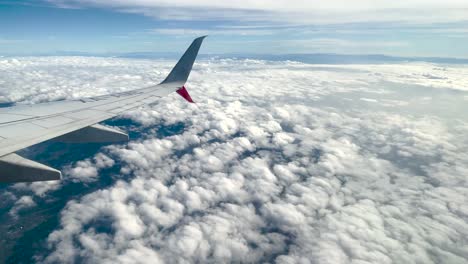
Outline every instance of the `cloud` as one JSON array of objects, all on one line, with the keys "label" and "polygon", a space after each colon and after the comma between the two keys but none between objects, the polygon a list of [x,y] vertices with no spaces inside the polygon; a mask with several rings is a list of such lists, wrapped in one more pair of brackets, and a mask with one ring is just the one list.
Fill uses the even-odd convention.
[{"label": "cloud", "polygon": [[12,208],[10,209],[9,214],[13,216],[14,217],[16,217],[21,210],[35,206],[36,206],[36,204],[31,196],[23,196],[17,200],[14,204]]},{"label": "cloud", "polygon": [[[156,70],[153,62],[148,61],[145,63],[144,61],[131,71],[124,69],[125,60],[116,59],[114,62],[112,59],[103,60],[99,58],[69,57],[67,59],[56,57],[44,57],[28,58],[4,58],[0,59],[0,68],[3,72],[1,77],[2,83],[0,87],[0,91],[6,100],[16,102],[21,101],[27,103],[34,103],[65,99],[73,99],[107,94],[111,92],[124,91],[139,88],[142,86],[153,84],[161,79],[163,72]],[[16,71],[19,66],[24,67],[25,71],[23,73]],[[140,72],[147,72],[151,71],[150,75],[141,76]],[[71,80],[66,74],[73,72],[74,76]],[[168,62],[167,69],[172,66]],[[95,71],[89,70],[94,67]]]},{"label": "cloud", "polygon": [[[412,127],[411,120],[377,114],[361,121],[336,112],[328,112],[296,106],[275,107],[279,112],[291,114],[288,121],[297,124],[305,117],[305,127],[297,127],[292,132],[277,131],[268,119],[281,123],[286,121],[273,111],[271,116],[258,114],[247,118],[257,106],[242,105],[246,112],[235,119],[245,136],[236,136],[236,132],[221,142],[210,143],[219,131],[215,124],[205,129],[198,126],[199,121],[194,121],[194,127],[181,135],[163,139],[150,139],[112,150],[127,165],[136,177],[128,182],[119,182],[109,189],[93,193],[78,201],[71,202],[63,212],[62,227],[48,237],[55,250],[46,260],[57,261],[83,256],[90,261],[122,261],[128,251],[151,252],[163,261],[237,261],[248,262],[271,261],[285,262],[313,259],[320,263],[336,263],[352,261],[387,262],[412,259],[427,262],[437,262],[443,258],[462,262],[466,255],[459,253],[466,227],[463,214],[453,213],[445,203],[452,203],[456,207],[463,206],[465,187],[446,197],[437,193],[453,193],[456,182],[449,181],[446,175],[463,175],[442,169],[442,177],[436,170],[430,169],[423,175],[397,163],[398,158],[386,159],[386,148],[401,147],[414,156],[422,156],[426,162],[444,152],[449,152],[437,164],[448,162],[463,166],[463,156],[459,159],[453,156],[460,151],[446,145],[446,139],[423,134],[420,129],[426,126],[439,127],[440,123],[427,124],[428,120]],[[195,133],[201,141],[194,150],[179,157],[173,153],[188,147],[185,138],[190,139]],[[106,218],[104,225],[112,225],[111,233],[97,233],[90,223]],[[277,133],[286,133],[295,140],[288,144],[274,144],[271,138]],[[102,244],[97,250],[86,243],[72,244],[77,237],[86,237],[91,241]],[[202,120],[218,120],[215,112],[205,114],[197,111],[194,115]],[[345,127],[352,131],[358,128],[364,131],[361,139],[351,139]],[[320,149],[322,155],[314,157],[314,148]],[[227,104],[220,109],[222,113],[229,112]],[[448,240],[459,242],[447,247]],[[155,151],[155,146],[162,146],[163,151]],[[134,244],[143,247],[143,251],[136,249]],[[431,183],[433,177],[440,180],[436,183]]]},{"label": "cloud", "polygon": [[52,181],[48,182],[44,182],[24,183],[20,183],[14,184],[12,188],[17,191],[26,192],[30,192],[34,193],[34,195],[41,197],[47,194],[48,192],[53,191],[59,189],[61,185],[59,181]]},{"label": "cloud", "polygon": [[208,1],[199,1],[195,2],[186,0],[168,1],[161,0],[153,1],[142,0],[140,1],[116,1],[109,3],[105,1],[95,0],[53,0],[48,2],[50,2],[65,6],[97,5],[98,6],[125,7],[133,6],[150,7],[171,7],[210,8],[233,9],[272,10],[304,10],[323,9],[328,10],[332,9],[341,10],[356,10],[379,9],[413,8],[428,7],[445,7],[456,8],[467,7],[466,2],[461,0],[450,0],[443,4],[435,0],[428,1],[414,0],[403,2],[374,1],[368,0],[356,0],[353,5],[346,5],[343,0],[335,0],[318,3],[314,1],[296,0],[292,1],[280,0],[273,3],[259,0],[255,1],[239,0],[241,1],[219,1],[215,3]]},{"label": "cloud", "polygon": [[195,19],[212,20],[226,20],[258,22],[264,21],[277,22],[333,23],[383,21],[435,22],[452,21],[464,21],[467,5],[466,1],[456,0],[441,2],[436,0],[426,1],[415,0],[402,2],[378,1],[363,0],[353,1],[352,5],[343,0],[321,1],[306,1],[302,0],[288,1],[277,1],[273,2],[260,0],[252,1],[243,0],[239,1],[189,1],[185,0],[169,1],[162,0],[154,1],[129,1],[125,0],[119,1],[81,0],[48,0],[48,2],[62,8],[78,8],[95,7],[115,9],[119,11],[143,14],[161,19],[178,20],[191,20]]},{"label": "cloud", "polygon": [[[284,263],[313,261],[318,263],[381,262],[463,263],[468,257],[465,247],[468,227],[465,201],[468,187],[465,181],[468,143],[466,122],[454,116],[449,119],[439,113],[411,108],[420,99],[440,92],[442,97],[465,90],[465,66],[442,67],[433,64],[359,65],[310,65],[294,62],[274,62],[251,60],[213,60],[199,61],[187,86],[198,105],[190,105],[174,95],[163,99],[155,106],[127,113],[125,117],[142,124],[141,130],[160,124],[167,126],[183,122],[185,129],[179,133],[162,138],[150,133],[123,146],[111,146],[91,159],[76,162],[64,176],[74,180],[98,180],[102,169],[120,163],[121,174],[127,176],[109,186],[70,201],[61,213],[59,227],[49,235],[47,242],[51,251],[36,257],[44,262],[65,262],[76,259],[92,262],[241,262],[273,262]],[[31,102],[56,99],[57,95],[72,98],[145,86],[162,78],[169,70],[172,63],[100,58],[21,58],[1,61],[6,76],[15,76],[20,69],[25,77],[20,80],[6,78],[9,87],[19,87],[5,92],[6,96],[15,96]],[[22,81],[43,90],[41,96],[22,88]],[[379,102],[402,102],[381,106]],[[401,89],[410,82],[417,86]],[[427,78],[428,74],[445,78]],[[435,108],[438,103],[436,98],[431,101]]]},{"label": "cloud", "polygon": [[71,166],[66,169],[66,173],[68,177],[72,178],[73,181],[78,182],[89,182],[98,180],[98,172],[99,170],[112,167],[116,162],[104,154],[99,153],[92,159],[94,160],[87,159],[83,161],[79,161],[73,166]]},{"label": "cloud", "polygon": [[321,52],[328,53],[338,53],[344,50],[349,52],[365,54],[368,50],[372,50],[390,48],[396,48],[407,47],[411,45],[407,42],[403,41],[353,41],[344,39],[334,38],[315,38],[311,39],[293,39],[277,41],[272,41],[270,44],[272,49],[276,50],[295,50],[295,47],[305,47],[319,53]]},{"label": "cloud", "polygon": [[245,36],[254,35],[258,36],[267,35],[271,35],[275,34],[275,31],[268,29],[204,29],[176,28],[159,28],[151,31],[158,34],[167,35],[191,35],[195,36],[210,35],[210,36],[217,35],[240,35]]},{"label": "cloud", "polygon": [[[259,60],[210,59],[198,61],[187,87],[198,104],[188,104],[175,94],[161,100],[156,105],[128,112],[123,117],[141,125],[130,129],[141,136],[126,144],[106,147],[93,157],[72,164],[65,172],[64,181],[50,189],[34,184],[16,184],[9,192],[29,190],[30,194],[15,206],[19,210],[23,204],[34,206],[35,195],[54,197],[54,191],[66,184],[84,181],[88,184],[104,179],[106,167],[119,166],[121,175],[111,184],[70,200],[60,214],[60,224],[47,238],[48,249],[35,255],[40,262],[116,262],[125,263],[208,262],[344,263],[355,262],[464,263],[468,258],[465,247],[468,227],[466,202],[468,190],[466,181],[468,153],[467,123],[462,114],[454,115],[446,105],[463,107],[467,81],[466,66],[411,63],[376,65],[312,65],[288,61],[272,62]],[[50,57],[0,59],[0,79],[4,80],[6,97],[32,103],[53,100],[59,97],[71,99],[146,86],[159,81],[169,72],[173,62],[103,58]],[[181,124],[183,128],[166,136],[155,133],[158,127],[168,128]]]}]

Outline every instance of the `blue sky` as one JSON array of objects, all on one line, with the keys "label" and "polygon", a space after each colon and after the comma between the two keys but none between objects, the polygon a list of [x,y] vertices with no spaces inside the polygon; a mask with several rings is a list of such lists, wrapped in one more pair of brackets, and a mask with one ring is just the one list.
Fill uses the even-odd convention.
[{"label": "blue sky", "polygon": [[48,54],[66,51],[74,51],[92,53],[163,52],[180,52],[193,37],[208,34],[210,37],[202,53],[225,53],[252,54],[325,53],[360,54],[380,54],[404,56],[428,56],[468,58],[468,1],[450,0],[442,2],[434,0],[410,0],[403,3],[393,3],[389,1],[355,0],[352,6],[344,0],[311,1],[295,0],[286,1],[280,0],[274,2],[261,0],[218,1],[158,0],[118,0],[114,1],[88,0],[0,1],[0,55],[23,55]]}]

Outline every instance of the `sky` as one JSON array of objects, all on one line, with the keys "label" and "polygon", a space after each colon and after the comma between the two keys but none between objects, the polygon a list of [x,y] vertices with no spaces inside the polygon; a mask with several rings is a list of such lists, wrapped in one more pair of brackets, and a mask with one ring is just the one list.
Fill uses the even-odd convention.
[{"label": "sky", "polygon": [[[358,56],[323,55],[332,63],[299,61],[305,53],[380,54],[407,56],[467,57],[467,1],[420,0],[402,1],[357,0],[297,1],[236,0],[230,1],[148,0],[57,0],[21,2],[0,0],[0,106],[71,100],[127,91],[156,84],[165,78],[194,37],[208,34],[200,52],[214,56],[199,56],[186,86],[196,104],[189,104],[175,92],[151,104],[134,109],[102,123],[129,133],[130,141],[119,144],[71,144],[49,141],[18,151],[18,155],[61,170],[64,178],[60,181],[6,184],[0,184],[0,263],[316,263],[321,264],[374,263],[468,263],[468,60],[407,59],[350,61]],[[174,53],[173,57],[147,59],[116,55],[135,52]],[[256,56],[251,54],[277,55],[297,52],[297,56]],[[67,56],[73,54],[101,56]]]},{"label": "sky", "polygon": [[69,52],[79,52],[106,55],[137,52],[153,52],[160,53],[177,52],[183,49],[192,38],[202,35],[211,36],[201,52],[209,54],[286,54],[313,53],[368,54],[380,54],[401,56],[447,57],[468,58],[468,1],[457,0],[439,1],[434,0],[384,1],[357,0],[353,2],[340,0],[314,1],[292,0],[288,1],[242,0],[233,1],[143,0],[134,1],[126,0],[111,1],[93,0],[52,0],[20,1],[0,0],[0,55],[22,55],[65,54]]}]

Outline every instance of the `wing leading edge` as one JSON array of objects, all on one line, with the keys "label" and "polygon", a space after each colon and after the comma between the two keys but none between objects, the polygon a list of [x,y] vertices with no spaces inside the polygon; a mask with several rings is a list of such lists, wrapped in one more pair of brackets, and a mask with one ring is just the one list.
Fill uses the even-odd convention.
[{"label": "wing leading edge", "polygon": [[184,85],[188,78],[205,36],[195,39],[163,82],[157,85],[127,92],[71,101],[64,101],[33,105],[14,106],[0,109],[0,182],[27,182],[57,180],[61,179],[60,171],[19,156],[15,152],[24,148],[52,139],[56,141],[77,143],[94,142],[119,142],[128,140],[128,135],[121,131],[100,125],[98,123],[116,116],[125,111],[153,103],[162,97],[175,91],[189,102],[193,102]]}]

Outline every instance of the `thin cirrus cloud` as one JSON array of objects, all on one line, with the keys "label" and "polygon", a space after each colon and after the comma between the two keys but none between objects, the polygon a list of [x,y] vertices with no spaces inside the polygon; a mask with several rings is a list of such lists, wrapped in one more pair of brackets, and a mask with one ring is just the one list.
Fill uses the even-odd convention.
[{"label": "thin cirrus cloud", "polygon": [[266,1],[262,0],[248,1],[244,0],[234,1],[188,1],[184,0],[170,1],[163,1],[159,0],[153,1],[130,1],[126,0],[114,1],[86,0],[47,0],[47,2],[63,8],[77,8],[94,7],[109,8],[125,12],[139,13],[161,19],[182,20],[202,19],[207,20],[213,19],[222,20],[236,20],[280,22],[296,23],[300,22],[311,23],[332,23],[355,22],[384,21],[415,22],[441,22],[466,20],[466,11],[468,7],[468,3],[462,0],[438,1],[434,0],[428,1],[413,0],[409,1],[373,1],[369,0],[347,1],[340,0],[322,1],[307,1],[303,0],[283,1]]},{"label": "thin cirrus cloud", "polygon": [[[463,105],[468,81],[465,65],[440,65],[428,63],[408,63],[373,65],[312,65],[289,61],[271,62],[256,60],[213,59],[198,61],[188,85],[198,105],[187,104],[175,95],[163,99],[155,106],[128,112],[125,117],[140,125],[133,131],[144,135],[124,145],[109,146],[89,158],[66,166],[64,181],[57,185],[19,184],[11,187],[22,195],[11,205],[10,214],[14,216],[37,206],[40,199],[53,204],[55,191],[72,182],[90,184],[112,177],[103,171],[114,166],[119,166],[111,185],[74,197],[60,213],[60,224],[47,237],[47,250],[36,252],[36,261],[53,263],[70,261],[131,263],[208,262],[261,262],[294,263],[312,260],[316,263],[348,263],[352,262],[383,263],[464,263],[468,258],[466,247],[468,209],[466,203],[468,186],[464,179],[467,172],[468,124],[462,114],[445,116],[457,104]],[[65,98],[76,98],[146,86],[162,79],[173,66],[170,62],[108,58],[49,57],[0,60],[2,78],[6,80],[5,96],[36,102]],[[174,135],[158,137],[151,128],[183,123],[183,129]],[[41,94],[30,88],[34,82]]]},{"label": "thin cirrus cloud", "polygon": [[272,35],[277,33],[277,31],[266,29],[225,29],[194,29],[172,28],[157,28],[150,32],[165,35],[174,35],[178,36],[183,35],[192,35],[194,36],[211,35],[209,36],[218,35],[224,36],[229,35],[239,35],[246,36],[253,35],[257,36]]}]

